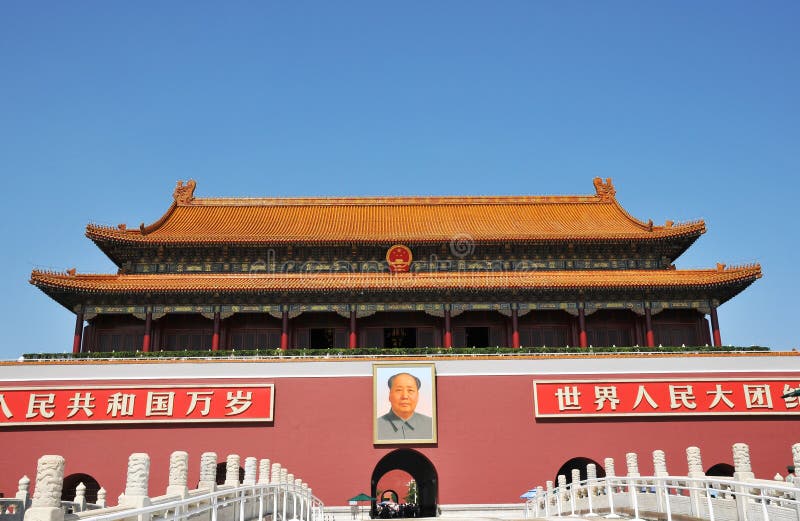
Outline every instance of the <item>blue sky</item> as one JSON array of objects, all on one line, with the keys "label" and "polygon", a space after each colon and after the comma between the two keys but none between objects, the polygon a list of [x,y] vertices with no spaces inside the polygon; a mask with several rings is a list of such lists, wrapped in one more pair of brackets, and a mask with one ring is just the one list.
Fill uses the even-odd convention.
[{"label": "blue sky", "polygon": [[709,231],[676,263],[681,268],[761,262],[765,277],[719,310],[724,344],[797,348],[797,220],[800,162],[800,3],[793,1],[547,2],[511,1],[415,2],[45,2],[0,2],[0,166],[4,198],[2,208],[3,236],[0,358],[15,358],[23,352],[70,350],[75,317],[28,283],[33,268],[108,273],[116,269],[84,235],[86,224],[151,223],[167,209],[176,180],[197,179],[197,196],[399,195],[412,194],[590,194],[593,176],[612,177],[622,206],[644,221],[705,219]]}]

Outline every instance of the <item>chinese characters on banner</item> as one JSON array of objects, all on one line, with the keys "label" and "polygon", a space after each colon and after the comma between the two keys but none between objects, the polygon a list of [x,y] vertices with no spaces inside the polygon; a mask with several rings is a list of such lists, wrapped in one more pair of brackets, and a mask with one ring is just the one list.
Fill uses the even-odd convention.
[{"label": "chinese characters on banner", "polygon": [[272,421],[274,406],[274,384],[244,384],[208,387],[202,386],[148,386],[58,387],[28,387],[0,388],[0,427],[9,425],[54,424],[142,423],[155,422],[195,422]]},{"label": "chinese characters on banner", "polygon": [[539,418],[556,417],[654,416],[659,415],[740,415],[763,414],[800,414],[800,397],[780,397],[793,389],[800,387],[800,378],[793,379],[657,380],[606,380],[534,381],[534,400],[535,416]]}]

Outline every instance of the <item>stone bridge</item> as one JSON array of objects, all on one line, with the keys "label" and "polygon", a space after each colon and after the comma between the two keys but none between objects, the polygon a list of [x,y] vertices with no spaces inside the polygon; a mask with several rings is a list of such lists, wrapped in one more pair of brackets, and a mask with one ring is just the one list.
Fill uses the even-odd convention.
[{"label": "stone bridge", "polygon": [[693,519],[715,521],[800,521],[800,477],[796,471],[800,471],[800,443],[794,444],[791,451],[794,471],[785,477],[778,474],[770,479],[757,479],[752,471],[749,446],[743,443],[736,443],[731,447],[734,465],[730,476],[711,476],[704,473],[700,449],[694,446],[686,448],[687,475],[672,474],[667,469],[665,451],[657,450],[652,453],[654,476],[644,476],[639,473],[638,454],[631,452],[626,454],[627,475],[617,476],[614,461],[612,457],[604,460],[605,476],[598,477],[596,464],[587,464],[585,472],[586,479],[581,479],[581,469],[572,469],[569,484],[564,474],[557,476],[557,487],[550,481],[529,491],[525,512],[527,518],[540,518],[557,516],[592,517],[603,515],[607,518],[631,517],[636,520],[651,519],[671,521]]},{"label": "stone bridge", "polygon": [[25,476],[19,481],[19,489],[15,499],[0,499],[0,521],[152,521],[159,520],[182,521],[254,521],[259,520],[282,521],[323,521],[323,503],[313,495],[308,485],[277,463],[270,463],[269,459],[246,458],[244,464],[244,479],[240,482],[240,456],[228,455],[225,464],[225,482],[217,485],[217,454],[212,452],[203,453],[200,460],[200,479],[196,489],[188,488],[188,453],[180,451],[171,453],[168,485],[164,495],[149,497],[150,457],[144,453],[131,454],[128,461],[125,490],[119,497],[116,506],[109,506],[105,489],[98,490],[96,503],[88,504],[85,497],[86,487],[80,483],[73,501],[62,501],[65,459],[57,455],[46,455],[39,458],[33,497],[29,497],[30,479]]}]

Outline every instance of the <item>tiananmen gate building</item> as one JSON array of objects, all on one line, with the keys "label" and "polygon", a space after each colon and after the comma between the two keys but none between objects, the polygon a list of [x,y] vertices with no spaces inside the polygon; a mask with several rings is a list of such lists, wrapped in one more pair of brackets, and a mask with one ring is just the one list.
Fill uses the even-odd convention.
[{"label": "tiananmen gate building", "polygon": [[[157,222],[136,227],[88,225],[86,235],[118,266],[117,274],[33,271],[30,282],[76,315],[72,360],[33,359],[0,365],[0,438],[4,444],[0,490],[9,493],[42,453],[65,455],[68,475],[89,477],[115,497],[123,488],[120,470],[131,452],[150,452],[154,465],[166,465],[173,450],[269,457],[295,469],[327,505],[342,505],[360,490],[381,491],[381,478],[399,469],[416,480],[423,513],[433,514],[440,504],[513,503],[531,486],[593,461],[602,473],[603,458],[639,449],[643,461],[656,448],[679,455],[691,444],[702,447],[706,468],[727,469],[734,441],[752,445],[754,471],[769,474],[782,471],[790,458],[783,451],[797,440],[798,399],[781,397],[800,384],[800,361],[795,353],[733,352],[723,347],[717,308],[761,277],[760,265],[678,270],[673,262],[706,231],[703,221],[656,224],[635,219],[618,203],[612,180],[595,178],[593,195],[557,196],[294,198],[195,198],[195,181],[177,183],[171,205]],[[417,394],[411,419],[394,417],[393,386],[400,374],[414,378]],[[697,346],[695,351],[664,353],[660,346]]]}]

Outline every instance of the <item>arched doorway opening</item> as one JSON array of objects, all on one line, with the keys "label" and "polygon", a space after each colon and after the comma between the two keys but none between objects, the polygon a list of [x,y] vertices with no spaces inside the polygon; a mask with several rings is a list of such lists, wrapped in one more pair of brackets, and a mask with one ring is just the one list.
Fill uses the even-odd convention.
[{"label": "arched doorway opening", "polygon": [[82,482],[86,488],[85,495],[87,503],[95,504],[97,500],[97,493],[101,487],[96,479],[87,474],[81,473],[76,473],[65,477],[63,483],[61,501],[74,501],[77,487]]},{"label": "arched doorway opening", "polygon": [[[371,496],[376,497],[378,483],[385,474],[395,470],[400,470],[409,474],[416,484],[416,494],[420,517],[436,517],[438,512],[438,475],[434,466],[429,459],[417,451],[410,449],[397,449],[384,456],[376,465],[373,471],[371,479]],[[373,519],[378,514],[375,501],[373,502],[371,512]]]},{"label": "arched doorway opening", "polygon": [[569,460],[562,465],[557,472],[553,481],[556,487],[558,484],[558,476],[564,474],[568,483],[571,483],[572,479],[572,470],[575,469],[579,470],[581,480],[587,480],[587,464],[595,464],[597,477],[602,479],[606,475],[603,467],[593,460],[583,457],[577,457]]},{"label": "arched doorway opening", "polygon": [[706,472],[707,476],[729,477],[733,477],[735,469],[732,465],[725,463],[718,463],[709,468]]}]

